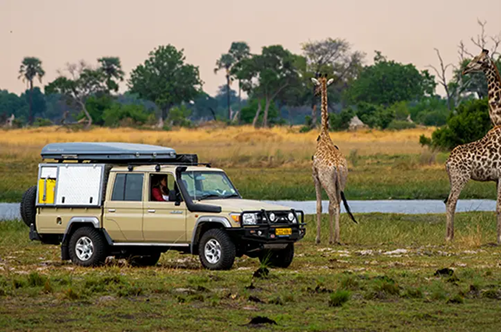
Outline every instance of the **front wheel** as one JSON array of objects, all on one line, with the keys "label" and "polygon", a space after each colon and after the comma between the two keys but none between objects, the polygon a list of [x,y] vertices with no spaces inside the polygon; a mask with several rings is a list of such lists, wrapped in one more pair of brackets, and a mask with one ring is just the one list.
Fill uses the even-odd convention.
[{"label": "front wheel", "polygon": [[77,265],[84,266],[96,266],[101,265],[104,263],[107,256],[107,245],[104,238],[100,232],[94,228],[90,227],[83,227],[76,230],[72,235],[69,241],[69,255],[72,262]]},{"label": "front wheel", "polygon": [[236,249],[234,244],[226,232],[220,229],[211,229],[203,234],[199,246],[199,255],[202,265],[209,270],[227,270],[231,268],[234,262],[236,255]]},{"label": "front wheel", "polygon": [[294,244],[289,243],[286,248],[278,250],[266,250],[261,253],[259,257],[260,262],[265,265],[272,267],[285,268],[289,267],[293,260],[294,254]]}]

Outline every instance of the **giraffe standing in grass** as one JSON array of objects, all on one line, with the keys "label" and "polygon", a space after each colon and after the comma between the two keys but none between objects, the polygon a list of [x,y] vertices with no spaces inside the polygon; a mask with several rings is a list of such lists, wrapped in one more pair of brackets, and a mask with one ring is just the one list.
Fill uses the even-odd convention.
[{"label": "giraffe standing in grass", "polygon": [[492,122],[494,126],[501,125],[501,78],[496,65],[489,55],[489,51],[484,49],[479,55],[473,58],[463,71],[462,75],[475,72],[484,72],[488,85],[488,91],[489,113]]},{"label": "giraffe standing in grass", "polygon": [[497,126],[492,129],[481,139],[477,141],[456,147],[451,153],[446,163],[446,170],[449,176],[451,190],[449,195],[445,202],[446,206],[447,221],[446,226],[446,241],[451,241],[454,236],[454,217],[457,201],[462,190],[470,178],[477,181],[495,181],[497,185],[497,243],[501,245],[501,138],[501,126]]},{"label": "giraffe standing in grass", "polygon": [[[321,132],[317,139],[317,145],[315,153],[313,157],[313,177],[316,191],[317,207],[317,225],[316,244],[320,243],[321,220],[322,206],[322,188],[325,190],[329,198],[329,219],[330,231],[329,244],[340,243],[340,203],[343,199],[344,205],[352,220],[357,223],[351,212],[348,205],[343,192],[347,181],[348,172],[347,161],[337,147],[332,141],[329,134],[328,125],[329,116],[328,114],[327,91],[327,86],[332,83],[333,79],[327,80],[327,74],[316,79],[312,78],[313,83],[317,86],[316,92],[321,94]],[[333,229],[333,219],[335,216],[335,235]]]},{"label": "giraffe standing in grass", "polygon": [[456,147],[451,153],[446,163],[446,170],[449,176],[451,190],[449,195],[445,202],[447,218],[446,227],[446,241],[453,241],[454,233],[454,216],[457,203],[460,193],[470,178],[477,181],[495,181],[497,185],[497,243],[501,245],[501,131],[501,78],[499,73],[495,64],[489,56],[487,50],[482,50],[482,52],[471,61],[463,71],[463,75],[470,73],[483,71],[486,76],[488,84],[489,114],[492,121],[495,127],[488,132],[483,138],[477,141]]}]

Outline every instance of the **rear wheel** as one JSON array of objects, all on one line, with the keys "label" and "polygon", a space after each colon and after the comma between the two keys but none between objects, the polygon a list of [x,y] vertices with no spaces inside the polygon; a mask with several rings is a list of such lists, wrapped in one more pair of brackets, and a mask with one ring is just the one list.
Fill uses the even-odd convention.
[{"label": "rear wheel", "polygon": [[107,256],[107,245],[104,238],[100,232],[94,228],[90,227],[82,227],[75,231],[70,238],[69,243],[69,254],[71,261],[75,264],[82,266],[96,266],[101,265],[104,263]]},{"label": "rear wheel", "polygon": [[160,258],[161,254],[160,252],[153,252],[147,255],[137,255],[131,256],[128,260],[129,264],[133,266],[140,267],[151,266],[155,266],[158,262]]},{"label": "rear wheel", "polygon": [[35,227],[36,219],[36,209],[35,205],[36,201],[36,195],[37,187],[33,186],[26,191],[23,195],[21,200],[20,209],[20,213],[23,221],[29,228],[32,223]]},{"label": "rear wheel", "polygon": [[292,244],[288,244],[286,248],[278,250],[266,250],[261,253],[259,257],[260,262],[265,265],[272,267],[285,268],[289,267],[293,260],[294,254],[294,244],[290,243]]},{"label": "rear wheel", "polygon": [[234,262],[236,255],[236,249],[234,244],[226,232],[221,229],[211,229],[204,233],[200,241],[199,250],[199,255],[202,265],[206,268],[212,270],[227,270],[231,268]]}]

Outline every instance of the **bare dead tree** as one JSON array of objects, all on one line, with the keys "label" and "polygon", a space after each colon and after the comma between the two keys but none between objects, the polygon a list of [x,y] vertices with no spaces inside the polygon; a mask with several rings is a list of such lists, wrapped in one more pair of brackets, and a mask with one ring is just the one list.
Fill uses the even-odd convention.
[{"label": "bare dead tree", "polygon": [[452,108],[451,95],[449,89],[448,82],[447,84],[446,72],[448,68],[453,66],[451,62],[445,65],[441,56],[440,51],[436,48],[435,48],[440,64],[440,70],[438,70],[435,66],[431,65],[426,66],[432,68],[435,72],[437,76],[439,85],[442,85],[446,93],[448,105],[448,108],[451,112]]}]

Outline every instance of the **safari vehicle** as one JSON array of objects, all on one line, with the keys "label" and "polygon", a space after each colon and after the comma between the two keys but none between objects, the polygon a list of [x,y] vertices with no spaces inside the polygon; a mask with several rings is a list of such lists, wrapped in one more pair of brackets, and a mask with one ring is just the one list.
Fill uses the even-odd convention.
[{"label": "safari vehicle", "polygon": [[[43,162],[39,164],[38,184],[26,191],[21,201],[21,214],[23,221],[30,227],[29,238],[48,244],[61,245],[61,258],[82,266],[93,266],[103,264],[108,256],[127,259],[132,265],[139,266],[156,265],[162,252],[174,250],[199,256],[202,264],[205,268],[217,270],[231,268],[235,258],[246,255],[268,261],[271,266],[287,268],[291,263],[294,255],[294,243],[305,236],[304,212],[281,206],[243,199],[223,170],[198,163],[198,155],[178,154],[171,148],[140,144],[114,143],[53,143],[45,146],[41,153]],[[168,187],[162,201],[154,201],[153,187],[160,176]]]}]

